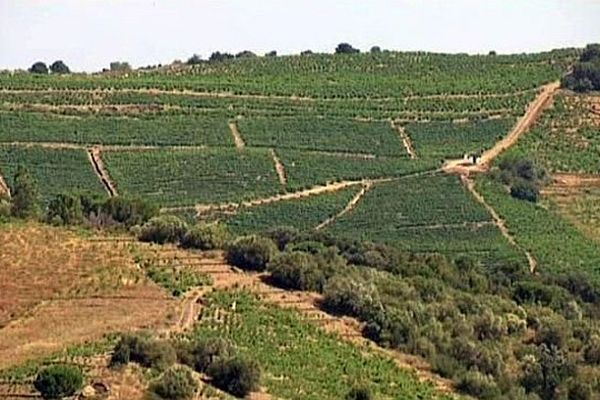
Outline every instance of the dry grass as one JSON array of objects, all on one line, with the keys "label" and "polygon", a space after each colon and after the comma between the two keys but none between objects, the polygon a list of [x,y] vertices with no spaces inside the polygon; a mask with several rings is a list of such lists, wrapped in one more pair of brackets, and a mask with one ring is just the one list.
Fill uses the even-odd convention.
[{"label": "dry grass", "polygon": [[113,242],[97,242],[83,238],[65,230],[32,223],[23,225],[5,225],[0,228],[0,275],[0,368],[18,364],[26,360],[43,356],[70,345],[99,338],[106,333],[139,328],[152,328],[164,325],[168,314],[174,303],[161,289],[145,279],[135,263],[130,245],[118,245]]}]

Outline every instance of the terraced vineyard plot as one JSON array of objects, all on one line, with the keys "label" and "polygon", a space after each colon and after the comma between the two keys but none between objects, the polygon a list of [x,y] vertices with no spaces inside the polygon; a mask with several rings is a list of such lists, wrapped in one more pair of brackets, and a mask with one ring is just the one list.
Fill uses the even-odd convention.
[{"label": "terraced vineyard plot", "polygon": [[70,149],[50,149],[35,147],[26,148],[10,146],[0,146],[0,173],[10,185],[19,165],[25,166],[35,180],[41,196],[44,201],[59,193],[82,191],[104,195],[106,194],[100,181],[94,172],[85,151]]},{"label": "terraced vineyard plot", "polygon": [[165,150],[106,152],[103,156],[107,168],[117,187],[118,193],[140,196],[164,206],[191,205],[198,203],[216,203],[238,201],[262,197],[278,193],[281,189],[269,151],[259,149],[247,149],[240,151],[233,149],[205,149],[203,150],[187,150],[175,152]]},{"label": "terraced vineyard plot", "polygon": [[435,176],[433,177],[408,178],[398,181],[378,184],[365,195],[361,203],[351,212],[340,218],[328,228],[334,234],[390,244],[415,251],[451,253],[461,252],[470,252],[509,255],[514,256],[515,254],[493,223],[491,217],[481,205],[473,200],[455,176]]},{"label": "terraced vineyard plot", "polygon": [[380,157],[372,158],[324,154],[316,152],[306,152],[291,150],[278,150],[278,154],[285,167],[288,181],[288,186],[297,188],[302,187],[308,187],[329,182],[345,180],[355,180],[402,176],[435,169],[438,165],[435,161],[427,160],[412,160],[407,157]]},{"label": "terraced vineyard plot", "polygon": [[0,112],[0,142],[65,142],[87,144],[144,145],[192,145],[233,146],[233,141],[227,123],[227,117],[222,114],[219,118],[215,116],[195,115],[163,116],[157,117],[147,116],[143,118],[87,116],[85,118],[44,113],[28,112]]},{"label": "terraced vineyard plot", "polygon": [[358,191],[359,187],[355,186],[332,193],[328,193],[302,198],[247,208],[239,209],[237,214],[224,219],[232,232],[238,234],[260,233],[271,228],[286,226],[302,230],[314,229],[318,224],[341,211]]},{"label": "terraced vineyard plot", "polygon": [[249,145],[296,149],[319,150],[335,152],[366,153],[381,155],[397,155],[406,157],[406,153],[398,136],[388,122],[361,122],[349,120],[314,118],[289,118],[255,119],[242,119],[238,122],[241,131]]},{"label": "terraced vineyard plot", "polygon": [[497,141],[508,133],[515,122],[512,118],[461,123],[443,122],[419,123],[409,124],[404,128],[413,141],[417,154],[421,157],[444,158],[461,158],[464,154],[477,153],[489,148]]},{"label": "terraced vineyard plot", "polygon": [[566,190],[552,186],[544,190],[544,194],[560,214],[570,221],[590,238],[600,242],[600,187],[588,187],[574,188],[571,190]]},{"label": "terraced vineyard plot", "polygon": [[564,171],[596,174],[600,172],[600,96],[589,96],[561,93],[555,99],[554,105],[546,110],[534,128],[523,137],[515,148],[511,149],[510,154],[535,158],[554,171]]},{"label": "terraced vineyard plot", "polygon": [[[271,58],[251,58],[202,65],[175,71],[176,79],[167,71],[143,72],[131,72],[126,79],[121,76],[95,76],[77,75],[64,79],[42,76],[33,78],[27,74],[0,74],[0,88],[112,88],[117,89],[125,87],[137,88],[180,89],[189,89],[198,91],[287,96],[308,96],[322,98],[376,98],[403,97],[409,95],[503,93],[536,88],[547,82],[558,79],[567,66],[576,56],[576,50],[558,50],[553,52],[525,55],[478,56],[438,54],[420,52],[404,53],[394,52],[338,56],[333,55],[291,56]],[[289,79],[292,74],[295,79]]]},{"label": "terraced vineyard plot", "polygon": [[419,382],[416,376],[405,370],[399,369],[392,360],[339,340],[336,336],[327,334],[316,326],[302,319],[296,312],[262,304],[249,294],[241,293],[216,292],[208,301],[208,306],[203,316],[224,315],[225,321],[215,320],[209,317],[201,319],[192,335],[202,338],[219,337],[233,341],[238,349],[259,363],[263,370],[262,384],[270,395],[277,398],[298,399],[338,399],[360,382],[369,382],[369,387],[377,398],[396,399],[433,399],[450,398],[435,391],[431,385]]},{"label": "terraced vineyard plot", "polygon": [[512,198],[500,184],[487,178],[481,178],[477,183],[477,188],[491,205],[506,222],[507,226],[518,243],[529,250],[538,261],[538,269],[541,273],[545,270],[556,272],[578,272],[585,273],[595,280],[600,280],[600,245],[588,238],[574,226],[546,208],[524,201]]}]

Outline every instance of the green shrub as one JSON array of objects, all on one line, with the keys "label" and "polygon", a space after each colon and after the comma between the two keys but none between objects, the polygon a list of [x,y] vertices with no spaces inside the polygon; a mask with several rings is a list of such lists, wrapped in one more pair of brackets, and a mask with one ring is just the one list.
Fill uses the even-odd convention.
[{"label": "green shrub", "polygon": [[11,188],[11,201],[12,207],[11,211],[12,215],[18,218],[33,218],[38,216],[39,208],[39,197],[35,181],[26,168],[19,166],[13,180],[13,184]]},{"label": "green shrub", "polygon": [[361,386],[356,386],[351,389],[345,397],[346,400],[372,400],[373,396],[370,390],[367,386]]},{"label": "green shrub", "polygon": [[34,386],[41,394],[44,399],[59,399],[74,395],[83,386],[83,375],[80,369],[76,367],[67,365],[54,365],[44,369],[39,373],[34,382]]},{"label": "green shrub", "polygon": [[142,226],[138,237],[140,241],[148,242],[152,242],[160,244],[169,243],[178,243],[185,234],[187,230],[187,226],[186,223],[176,216],[168,215],[153,217]]},{"label": "green shrub", "polygon": [[127,335],[122,337],[115,347],[111,361],[112,366],[123,365],[126,361],[135,362],[144,367],[162,370],[166,369],[174,363],[177,359],[177,355],[174,349],[168,342],[158,341],[151,338],[140,335]]},{"label": "green shrub", "polygon": [[238,239],[227,249],[226,257],[228,262],[232,265],[236,266],[245,270],[264,271],[268,263],[277,253],[277,248],[271,239],[255,236],[246,236]]},{"label": "green shrub", "polygon": [[314,257],[310,254],[295,251],[291,252],[282,252],[269,262],[268,267],[269,272],[274,284],[284,288],[298,290],[316,291],[321,292],[326,281],[326,277],[322,269],[320,269]]},{"label": "green shrub", "polygon": [[235,357],[226,359],[219,359],[211,364],[207,372],[212,379],[212,383],[217,387],[235,396],[243,397],[259,388],[260,376],[260,369],[257,363],[240,357]]},{"label": "green shrub", "polygon": [[593,365],[600,365],[600,337],[594,334],[590,339],[588,344],[584,347],[583,352],[584,359],[588,364]]},{"label": "green shrub", "polygon": [[80,197],[76,195],[64,194],[60,194],[51,199],[48,205],[46,215],[46,221],[54,223],[67,225],[78,224],[83,221],[83,210]]},{"label": "green shrub", "polygon": [[[119,196],[109,198],[104,202],[100,204],[98,212],[101,216],[117,223],[128,227],[143,224],[152,218],[158,215],[159,210],[157,206],[139,199],[132,199]],[[86,205],[93,206],[93,204],[85,204],[82,200],[82,205],[85,209]]]},{"label": "green shrub", "polygon": [[228,233],[224,225],[218,224],[198,224],[186,231],[181,240],[181,246],[185,248],[190,248],[204,250],[218,249],[223,248],[228,239]]},{"label": "green shrub", "polygon": [[539,188],[533,183],[524,180],[520,180],[512,185],[510,191],[511,196],[518,199],[536,203],[539,200],[540,194]]},{"label": "green shrub", "polygon": [[223,359],[228,359],[234,356],[235,349],[231,342],[221,338],[213,338],[209,339],[203,339],[190,344],[188,356],[188,365],[199,372],[206,372],[215,361]]},{"label": "green shrub", "polygon": [[458,382],[457,387],[460,391],[481,399],[491,399],[497,397],[500,393],[496,383],[492,377],[481,373],[481,372],[472,370],[468,372],[461,377]]},{"label": "green shrub", "polygon": [[160,398],[167,400],[185,400],[193,398],[198,386],[190,371],[186,368],[171,368],[164,373],[157,381],[151,384],[149,390]]},{"label": "green shrub", "polygon": [[357,317],[366,320],[376,311],[382,309],[382,307],[376,287],[368,283],[360,283],[351,278],[340,276],[335,276],[328,281],[323,290],[323,306],[332,313]]},{"label": "green shrub", "polygon": [[297,240],[300,235],[299,231],[295,228],[291,227],[277,227],[266,231],[265,236],[273,240],[277,246],[280,251],[284,250],[288,244]]}]

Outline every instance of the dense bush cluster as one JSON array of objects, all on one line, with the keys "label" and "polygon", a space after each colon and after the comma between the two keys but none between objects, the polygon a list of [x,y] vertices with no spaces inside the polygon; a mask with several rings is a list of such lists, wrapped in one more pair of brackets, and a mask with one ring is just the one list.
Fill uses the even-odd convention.
[{"label": "dense bush cluster", "polygon": [[188,368],[172,367],[176,361],[198,372],[209,376],[213,385],[235,396],[243,397],[249,393],[258,389],[261,374],[259,365],[255,362],[238,354],[234,346],[228,341],[221,339],[198,339],[194,340],[180,339],[175,339],[170,342],[156,340],[144,335],[125,335],[121,339],[114,348],[111,360],[111,366],[119,367],[131,362],[137,363],[144,367],[165,371],[160,378],[150,386],[150,391],[160,398],[165,399],[183,400],[191,398],[196,391],[197,385]]},{"label": "dense bush cluster", "polygon": [[600,90],[600,44],[589,44],[582,53],[580,57],[579,62],[574,65],[572,72],[563,78],[562,82],[562,86],[578,92],[586,92],[596,90]]},{"label": "dense bush cluster", "polygon": [[546,170],[529,159],[517,158],[505,158],[499,165],[499,172],[497,175],[501,182],[509,187],[511,196],[515,198],[532,202],[537,202],[539,199],[541,187],[549,180],[549,176]]},{"label": "dense bush cluster", "polygon": [[[293,229],[279,228],[266,233],[269,239],[254,237],[244,239],[236,254],[243,259],[248,252],[254,260],[256,251],[253,245],[270,239],[268,260],[262,257],[260,265],[265,265],[273,284],[289,289],[317,291],[323,294],[322,306],[329,312],[356,317],[365,323],[364,335],[380,344],[424,357],[436,372],[455,381],[461,391],[482,399],[592,399],[591,394],[599,390],[600,330],[596,321],[600,313],[600,286],[577,274],[532,276],[525,265],[507,263],[484,266],[474,258],[460,257],[453,259],[438,255],[422,255],[408,254],[393,248],[350,240],[341,240],[322,233],[302,233]],[[541,180],[545,174],[526,162],[516,162],[503,170],[523,179]]]},{"label": "dense bush cluster", "polygon": [[74,395],[83,386],[83,375],[81,371],[78,367],[67,365],[53,365],[42,370],[37,376],[34,382],[34,386],[40,393],[44,399],[60,399]]}]

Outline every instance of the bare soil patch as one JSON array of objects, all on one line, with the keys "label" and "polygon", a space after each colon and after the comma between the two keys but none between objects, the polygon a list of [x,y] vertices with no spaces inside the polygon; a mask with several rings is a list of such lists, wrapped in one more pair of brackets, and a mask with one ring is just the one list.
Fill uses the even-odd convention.
[{"label": "bare soil patch", "polygon": [[270,153],[273,160],[278,177],[279,181],[281,185],[286,185],[287,183],[287,177],[284,165],[279,158],[276,153],[274,149],[270,149]]},{"label": "bare soil patch", "polygon": [[237,149],[242,149],[245,147],[245,143],[242,137],[237,124],[237,123],[233,121],[229,123],[229,127],[231,131],[234,141],[235,145]]},{"label": "bare soil patch", "polygon": [[99,147],[94,147],[87,150],[88,157],[92,165],[95,172],[105,188],[110,197],[113,197],[118,195],[116,188],[116,186],[111,179],[104,165],[103,161],[101,157],[101,151]]}]

